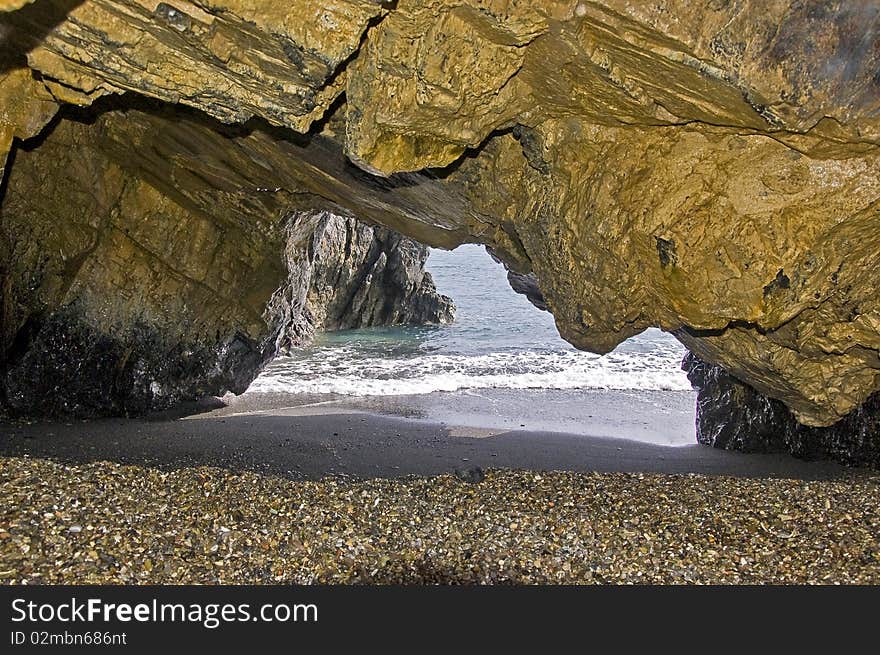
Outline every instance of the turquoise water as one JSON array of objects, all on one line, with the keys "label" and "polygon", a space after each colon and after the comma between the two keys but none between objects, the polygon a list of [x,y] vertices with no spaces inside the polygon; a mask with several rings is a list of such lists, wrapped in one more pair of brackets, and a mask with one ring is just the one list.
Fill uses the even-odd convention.
[{"label": "turquoise water", "polygon": [[452,251],[432,250],[428,265],[440,292],[452,297],[457,305],[456,320],[451,325],[353,330],[320,335],[313,344],[291,357],[281,357],[272,362],[251,387],[250,391],[280,391],[294,393],[334,393],[350,395],[400,395],[482,388],[685,390],[691,387],[679,366],[685,349],[671,337],[653,328],[621,344],[614,352],[601,356],[576,350],[560,338],[551,315],[534,307],[525,297],[514,292],[507,283],[505,270],[479,246],[467,245]]}]

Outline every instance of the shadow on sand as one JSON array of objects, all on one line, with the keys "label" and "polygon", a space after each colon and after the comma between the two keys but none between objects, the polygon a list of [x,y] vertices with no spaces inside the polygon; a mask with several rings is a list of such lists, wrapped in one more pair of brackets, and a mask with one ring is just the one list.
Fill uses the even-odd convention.
[{"label": "shadow on sand", "polygon": [[745,477],[783,477],[810,480],[852,476],[859,471],[828,462],[805,462],[788,456],[733,453],[702,446],[667,447],[626,440],[547,432],[512,431],[483,437],[452,436],[444,424],[360,413],[299,416],[248,415],[226,416],[196,415],[181,419],[154,417],[150,420],[118,419],[71,423],[0,424],[0,455],[50,458],[70,464],[106,460],[118,463],[169,468],[210,466],[272,474],[297,479],[315,479],[331,475],[345,475],[360,478],[436,475],[474,467],[600,472],[691,473]]}]

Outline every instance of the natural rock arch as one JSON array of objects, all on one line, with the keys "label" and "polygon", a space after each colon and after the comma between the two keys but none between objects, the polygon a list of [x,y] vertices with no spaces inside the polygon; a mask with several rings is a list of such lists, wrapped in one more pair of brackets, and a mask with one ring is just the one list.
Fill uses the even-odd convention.
[{"label": "natural rock arch", "polygon": [[[0,145],[35,135],[60,104],[87,105],[122,92],[163,100],[164,108],[105,111],[82,131],[93,148],[183,205],[216,205],[240,230],[261,213],[271,223],[296,200],[307,208],[342,207],[430,244],[448,247],[467,241],[484,243],[517,274],[533,273],[564,337],[579,347],[602,352],[651,325],[671,331],[694,352],[789,407],[804,424],[826,427],[849,413],[880,387],[880,310],[873,277],[878,269],[880,96],[876,72],[880,51],[876,3],[778,2],[656,3],[482,0],[292,2],[143,3],[136,0],[38,1],[5,16],[1,96],[9,108],[2,119]],[[182,104],[243,128],[224,128],[179,108]],[[241,241],[272,240],[258,219]]]}]

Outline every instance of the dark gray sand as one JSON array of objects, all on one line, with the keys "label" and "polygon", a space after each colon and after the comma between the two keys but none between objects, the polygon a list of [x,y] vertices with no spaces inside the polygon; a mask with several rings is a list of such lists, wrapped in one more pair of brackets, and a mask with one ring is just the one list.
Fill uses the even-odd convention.
[{"label": "dark gray sand", "polygon": [[[295,479],[317,479],[329,475],[348,475],[360,478],[438,475],[472,467],[518,469],[535,471],[693,473],[747,477],[780,477],[806,479],[824,479],[850,475],[854,471],[829,462],[807,462],[783,455],[746,455],[696,445],[670,446],[608,436],[622,429],[619,425],[608,431],[606,423],[616,413],[624,425],[649,424],[662,440],[692,441],[692,427],[683,421],[681,412],[673,413],[667,423],[648,404],[633,402],[623,407],[620,393],[610,392],[592,399],[583,412],[601,418],[593,425],[585,415],[584,427],[595,434],[506,428],[485,420],[481,428],[466,420],[451,422],[366,413],[353,398],[246,395],[210,412],[174,419],[170,413],[150,420],[107,420],[61,424],[0,425],[0,455],[45,457],[71,463],[107,460],[117,463],[171,468],[205,466],[269,473]],[[428,399],[415,406],[410,396],[367,401],[376,410],[425,415]],[[466,419],[476,413],[462,402]],[[534,424],[535,409],[522,413]],[[541,394],[531,394],[532,403],[543,403]],[[454,404],[444,410],[453,421]]]},{"label": "dark gray sand", "polygon": [[369,413],[419,419],[461,428],[475,428],[474,432],[502,433],[511,431],[552,432],[629,439],[657,445],[693,445],[696,393],[689,391],[482,389],[414,395],[385,396],[297,395],[278,393],[247,393],[238,397],[230,395],[223,399],[229,405],[215,414],[263,413],[278,414],[326,413],[336,411],[361,411]]},{"label": "dark gray sand", "polygon": [[[657,445],[689,441],[687,397],[667,402],[662,413],[645,398],[613,393],[592,395],[582,406],[561,395],[490,393],[480,397],[353,399],[247,395],[226,406],[202,406],[203,413],[181,418],[172,412],[149,419],[0,426],[0,578],[3,583],[603,583],[877,583],[880,579],[880,498],[877,474],[783,456],[745,455],[694,445]],[[547,431],[533,426],[572,425],[580,432]],[[642,441],[608,436],[630,428]],[[533,429],[508,427],[512,417]]]}]

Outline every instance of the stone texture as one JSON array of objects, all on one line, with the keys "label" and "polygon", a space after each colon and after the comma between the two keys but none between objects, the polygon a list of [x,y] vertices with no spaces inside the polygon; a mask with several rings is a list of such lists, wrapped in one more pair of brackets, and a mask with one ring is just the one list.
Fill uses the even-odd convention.
[{"label": "stone texture", "polygon": [[[57,102],[84,105],[123,91],[193,107],[224,122],[246,123],[246,128],[227,131],[201,121],[193,131],[157,114],[119,113],[104,124],[132,122],[102,144],[180,201],[228,201],[247,188],[257,214],[297,202],[302,211],[340,207],[429,244],[485,243],[518,275],[533,274],[563,336],[578,347],[603,352],[650,325],[671,331],[694,352],[790,408],[805,425],[826,426],[840,420],[880,388],[880,310],[873,280],[878,269],[880,101],[878,77],[880,7],[874,2],[760,0],[634,3],[626,1],[425,0],[269,3],[176,1],[152,5],[135,0],[39,1],[2,17],[5,42],[17,43],[35,82]],[[263,237],[249,212],[239,215],[248,245]]]},{"label": "stone texture", "polygon": [[453,322],[455,307],[452,299],[438,293],[430,273],[424,270],[428,255],[428,248],[386,228],[368,226],[354,218],[323,211],[297,213],[291,218],[285,255],[289,279],[270,304],[270,313],[282,316],[278,344],[282,352],[301,346],[316,332],[379,326],[414,325]]},{"label": "stone texture", "polygon": [[33,77],[32,72],[26,67],[18,66],[4,57],[4,52],[0,48],[0,95],[3,99],[3,105],[0,111],[0,183],[4,179],[7,157],[12,147],[14,139],[26,139],[37,135],[48,123],[58,110],[58,105],[45,87]]},{"label": "stone texture", "polygon": [[548,311],[548,307],[542,293],[537,279],[533,273],[523,274],[508,270],[507,275],[508,282],[513,290],[521,294],[526,296],[531,303],[541,310]]},{"label": "stone texture", "polygon": [[579,347],[604,353],[650,325],[674,332],[689,348],[792,407],[804,423],[829,424],[860,404],[877,387],[878,299],[866,272],[878,270],[878,159],[875,154],[830,161],[801,154],[764,135],[742,136],[704,127],[622,128],[591,126],[568,120],[543,125],[542,147],[550,174],[523,163],[522,142],[512,134],[497,137],[475,158],[466,160],[448,179],[466,185],[480,214],[502,217],[492,248],[519,271],[534,271],[563,337]]},{"label": "stone texture", "polygon": [[0,0],[0,11],[11,11],[20,8],[29,3],[35,0]]},{"label": "stone texture", "polygon": [[332,3],[302,0],[280,4],[271,0],[224,0],[209,2],[148,2],[141,0],[44,0],[8,16],[7,24],[27,45],[27,63],[61,95],[68,88],[83,93],[79,98],[58,98],[84,106],[102,95],[135,92],[196,107],[226,122],[242,122],[257,114],[275,124],[305,131],[343,91],[341,72],[345,61],[356,51],[368,24],[385,13],[380,4],[366,0],[338,0]]},{"label": "stone texture", "polygon": [[[180,133],[168,132],[166,144],[175,144],[180,165],[167,170],[166,179],[154,162],[163,158],[160,138],[149,138],[151,123],[133,120],[135,115],[109,112],[93,122],[63,119],[33,148],[18,148],[0,213],[0,244],[3,264],[0,399],[9,411],[21,414],[86,416],[141,413],[228,390],[242,393],[280,344],[290,345],[314,330],[451,319],[451,301],[438,295],[424,266],[428,250],[383,227],[374,229],[353,219],[317,213],[316,220],[297,221],[296,194],[247,182],[241,173],[265,172],[263,161],[250,160],[250,170],[227,151],[211,151],[214,140],[227,138],[196,123],[188,126],[175,118]],[[285,315],[270,299],[287,292],[298,275],[308,317]],[[222,156],[230,177],[212,163],[211,155]],[[184,143],[192,158],[184,164]]]},{"label": "stone texture", "polygon": [[[463,160],[449,175],[461,181],[478,210],[499,226],[487,241],[518,270],[535,272],[564,337],[579,347],[604,352],[652,324],[675,332],[688,346],[790,406],[805,424],[828,425],[848,413],[878,388],[878,310],[876,293],[864,272],[878,270],[877,177],[877,7],[871,3],[655,3],[649,7],[625,2],[579,3],[473,2],[481,11],[464,11],[458,2],[429,3],[434,20],[425,19],[422,3],[402,3],[372,33],[349,77],[347,153],[379,174],[448,164],[468,146],[483,144],[478,156]],[[477,68],[455,35],[471,36],[475,51],[490,53],[506,46],[517,53]],[[394,87],[386,78],[400,78],[415,98],[376,91]],[[497,108],[480,94],[499,99]]]},{"label": "stone texture", "polygon": [[[138,413],[197,396],[244,390],[275,348],[262,314],[269,298],[283,281],[282,240],[273,229],[274,215],[226,203],[198,205],[183,197],[164,194],[131,169],[120,166],[91,137],[92,129],[83,123],[63,120],[34,150],[18,149],[0,212],[3,259],[2,386],[7,408],[22,413],[90,415]],[[220,193],[212,188],[203,200]]]},{"label": "stone texture", "polygon": [[858,409],[833,426],[822,428],[809,427],[798,423],[792,412],[780,402],[762,395],[718,366],[707,364],[689,352],[682,365],[698,392],[696,428],[698,442],[720,448],[750,452],[785,452],[806,459],[832,458],[851,465],[880,467],[880,395],[875,394]]}]

